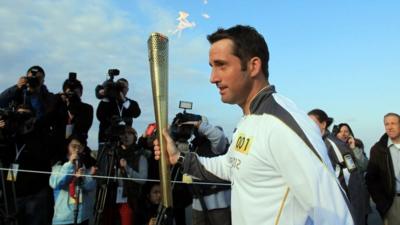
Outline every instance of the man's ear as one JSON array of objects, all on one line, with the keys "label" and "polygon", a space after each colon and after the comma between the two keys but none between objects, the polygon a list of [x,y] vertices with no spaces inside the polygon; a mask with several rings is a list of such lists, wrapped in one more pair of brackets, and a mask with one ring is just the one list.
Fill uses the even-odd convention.
[{"label": "man's ear", "polygon": [[262,63],[260,58],[258,57],[253,57],[248,61],[247,68],[249,72],[250,76],[250,77],[254,77],[258,75],[262,72]]}]

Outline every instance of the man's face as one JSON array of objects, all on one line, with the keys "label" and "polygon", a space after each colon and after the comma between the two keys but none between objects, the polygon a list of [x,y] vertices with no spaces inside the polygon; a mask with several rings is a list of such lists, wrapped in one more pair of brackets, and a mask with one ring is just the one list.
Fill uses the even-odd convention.
[{"label": "man's face", "polygon": [[122,92],[124,96],[126,96],[129,90],[129,86],[127,82],[122,81],[118,81],[118,82],[121,86],[122,88]]},{"label": "man's face", "polygon": [[[39,81],[39,87],[41,87],[44,83],[44,74],[40,72],[37,72],[35,76],[36,76]],[[27,75],[27,77],[31,77],[33,76],[31,71],[29,71]]]},{"label": "man's face", "polygon": [[233,104],[237,104],[241,106],[245,104],[251,89],[251,84],[249,75],[247,71],[242,71],[241,66],[241,62],[239,58],[233,54],[233,49],[234,43],[229,39],[222,39],[212,44],[210,49],[209,56],[209,62],[212,69],[210,78],[210,82],[216,85],[219,90],[221,96],[221,100],[225,103]]},{"label": "man's face", "polygon": [[64,92],[67,93],[73,92],[75,94],[80,98],[82,97],[82,90],[79,88],[72,89],[68,88],[66,88]]},{"label": "man's face", "polygon": [[392,139],[396,139],[400,137],[400,122],[398,117],[396,116],[388,116],[384,118],[384,122],[386,134]]}]

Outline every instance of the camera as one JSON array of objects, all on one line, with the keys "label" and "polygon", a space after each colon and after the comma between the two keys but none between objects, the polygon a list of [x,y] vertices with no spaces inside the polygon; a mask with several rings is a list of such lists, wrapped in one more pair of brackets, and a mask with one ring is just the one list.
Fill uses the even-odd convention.
[{"label": "camera", "polygon": [[[12,106],[11,106],[7,108],[0,108],[0,120],[6,121],[5,122],[4,133],[12,136],[16,134],[17,133],[25,133],[33,129],[34,124],[32,120],[35,116],[33,112],[29,110],[25,111],[18,111],[16,107]],[[19,109],[28,109],[25,107],[20,105]]]},{"label": "camera", "polygon": [[64,81],[63,87],[64,93],[63,93],[66,97],[70,99],[77,95],[75,91],[73,90],[80,89],[80,90],[83,88],[81,83],[78,79],[77,81],[77,73],[73,72],[70,72],[68,76],[68,79]]},{"label": "camera", "polygon": [[[105,81],[102,85],[98,85],[96,88],[96,97],[99,99],[107,98],[110,99],[118,99],[120,95],[124,88],[122,84],[117,82],[114,82],[114,77],[119,75],[120,73],[121,72],[117,69],[109,69],[108,72],[109,79]],[[104,90],[104,95],[99,94],[100,90]]]},{"label": "camera", "polygon": [[69,103],[68,108],[68,110],[74,115],[77,110],[77,106],[81,103],[80,96],[77,92],[77,88],[81,93],[83,87],[81,83],[77,78],[77,73],[73,72],[69,72],[68,79],[65,80],[63,84],[63,91],[65,91],[61,94],[67,98]]},{"label": "camera", "polygon": [[126,124],[122,117],[115,115],[111,117],[111,124],[109,128],[108,127],[105,133],[107,137],[109,142],[119,142],[120,140],[120,136],[125,133]]},{"label": "camera", "polygon": [[186,112],[187,109],[192,109],[192,102],[182,101],[181,100],[178,107],[185,110],[181,113],[176,114],[175,118],[174,118],[170,128],[170,134],[172,138],[175,142],[187,142],[194,134],[195,130],[195,126],[191,124],[182,124],[189,121],[200,121],[202,116],[198,115],[189,113]]},{"label": "camera", "polygon": [[0,120],[3,120],[5,123],[4,131],[9,132],[15,130],[18,122],[17,115],[16,111],[12,108],[0,108]]}]

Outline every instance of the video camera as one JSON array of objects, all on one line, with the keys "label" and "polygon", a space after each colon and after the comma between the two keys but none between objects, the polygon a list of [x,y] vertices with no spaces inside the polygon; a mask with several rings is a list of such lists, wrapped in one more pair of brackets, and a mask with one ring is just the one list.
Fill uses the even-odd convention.
[{"label": "video camera", "polygon": [[73,72],[70,72],[68,76],[68,77],[67,81],[66,79],[63,85],[64,94],[68,97],[72,97],[74,94],[74,90],[78,88],[82,88],[81,82],[77,80],[77,73]]},{"label": "video camera", "polygon": [[199,115],[188,113],[185,111],[192,108],[193,102],[181,101],[179,103],[179,108],[183,109],[184,111],[181,113],[176,114],[175,118],[174,118],[170,128],[170,134],[172,138],[175,142],[186,142],[191,138],[195,131],[195,126],[191,124],[184,124],[185,122],[192,121],[199,121],[201,120],[201,116]]},{"label": "video camera", "polygon": [[[108,72],[109,79],[105,81],[102,85],[98,85],[96,88],[96,97],[99,99],[107,98],[110,99],[118,99],[120,95],[124,88],[121,83],[115,82],[114,81],[114,77],[119,75],[120,73],[121,72],[117,69],[109,69]],[[101,91],[99,90],[104,90],[104,94],[103,95],[99,93]]]}]

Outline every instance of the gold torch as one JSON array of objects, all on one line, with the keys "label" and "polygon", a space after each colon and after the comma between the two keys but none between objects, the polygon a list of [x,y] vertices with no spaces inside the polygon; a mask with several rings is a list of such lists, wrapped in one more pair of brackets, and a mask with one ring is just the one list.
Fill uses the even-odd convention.
[{"label": "gold torch", "polygon": [[166,141],[161,131],[168,126],[167,118],[168,116],[168,38],[160,33],[152,33],[148,40],[148,46],[151,76],[153,96],[154,107],[158,133],[158,138],[161,150],[161,156],[159,162],[159,169],[162,193],[162,205],[166,208],[172,207],[172,199],[170,177],[169,161],[168,161],[166,149]]}]

